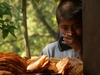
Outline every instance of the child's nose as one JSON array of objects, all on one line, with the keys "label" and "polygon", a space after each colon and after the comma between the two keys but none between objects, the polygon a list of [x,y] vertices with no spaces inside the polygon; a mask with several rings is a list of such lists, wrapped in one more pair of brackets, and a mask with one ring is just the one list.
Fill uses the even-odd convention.
[{"label": "child's nose", "polygon": [[67,32],[65,33],[69,33],[71,36],[74,32],[73,28],[68,28]]}]

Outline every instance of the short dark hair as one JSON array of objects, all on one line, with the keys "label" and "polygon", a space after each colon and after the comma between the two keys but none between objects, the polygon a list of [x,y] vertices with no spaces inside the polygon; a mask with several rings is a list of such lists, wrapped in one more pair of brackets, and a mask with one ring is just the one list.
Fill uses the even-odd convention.
[{"label": "short dark hair", "polygon": [[78,17],[82,18],[82,1],[80,0],[67,0],[65,1],[60,3],[57,8],[56,13],[56,17],[58,24],[59,22],[59,20],[68,19],[66,20],[71,19],[77,19]]}]

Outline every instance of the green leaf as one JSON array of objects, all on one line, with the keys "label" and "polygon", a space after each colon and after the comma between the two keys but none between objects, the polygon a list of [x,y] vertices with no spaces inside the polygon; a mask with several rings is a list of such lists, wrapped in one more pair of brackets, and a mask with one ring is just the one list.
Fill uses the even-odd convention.
[{"label": "green leaf", "polygon": [[1,3],[0,4],[1,6],[5,8],[6,6],[6,8],[10,8],[12,6],[8,4],[9,3],[3,2]]},{"label": "green leaf", "polygon": [[8,28],[10,33],[16,38],[15,33],[14,35],[14,30],[18,28],[15,28],[17,27],[11,26]]},{"label": "green leaf", "polygon": [[1,17],[5,14],[7,14],[11,16],[12,16],[11,11],[11,6],[8,4],[4,2],[0,3],[0,11],[1,11],[3,15]]},{"label": "green leaf", "polygon": [[34,0],[38,3],[41,1],[39,0]]},{"label": "green leaf", "polygon": [[3,20],[6,22],[12,22],[8,19]]},{"label": "green leaf", "polygon": [[6,28],[8,27],[4,24],[2,24],[2,30],[8,29]]},{"label": "green leaf", "polygon": [[0,7],[0,12],[4,13],[6,9],[7,8]]},{"label": "green leaf", "polygon": [[4,17],[3,16],[1,12],[0,13],[0,18]]},{"label": "green leaf", "polygon": [[6,9],[4,13],[5,14],[12,16],[11,11],[10,9]]},{"label": "green leaf", "polygon": [[0,18],[0,23],[4,24],[3,23],[5,22],[1,19]]},{"label": "green leaf", "polygon": [[8,29],[6,29],[2,31],[3,37],[4,40],[8,35],[9,32]]},{"label": "green leaf", "polygon": [[59,0],[53,0],[57,3]]},{"label": "green leaf", "polygon": [[0,7],[0,18],[2,18],[4,13],[4,9]]}]

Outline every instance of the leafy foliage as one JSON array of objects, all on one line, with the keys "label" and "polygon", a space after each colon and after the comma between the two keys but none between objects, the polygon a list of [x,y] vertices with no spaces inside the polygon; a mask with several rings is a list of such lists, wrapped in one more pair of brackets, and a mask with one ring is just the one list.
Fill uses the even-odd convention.
[{"label": "leafy foliage", "polygon": [[[12,17],[11,10],[11,6],[8,4],[4,2],[3,2],[1,3],[0,4],[0,29],[2,30],[3,38],[5,39],[8,35],[10,33],[15,37],[16,37],[14,33],[14,31],[16,28],[13,24],[13,23],[10,19],[6,18],[9,16]],[[7,17],[5,17],[6,14]]]},{"label": "leafy foliage", "polygon": [[[58,29],[55,16],[55,12],[57,5],[57,3],[52,0],[42,0],[36,1],[39,3],[34,2],[36,0],[33,0],[33,2],[32,4],[31,0],[27,0],[27,21],[28,33],[29,43],[31,54],[32,56],[37,55],[39,55],[43,48],[48,44],[56,40],[56,37],[54,36],[57,36]],[[8,30],[4,32],[2,32],[6,35],[3,37],[8,37],[4,40],[2,39],[0,39],[1,43],[0,41],[0,51],[9,52],[13,52],[17,53],[22,56],[25,56],[26,54],[24,40],[23,36],[24,36],[23,30],[24,31],[23,27],[22,18],[22,0],[8,0],[8,4],[11,5],[10,8],[11,15],[3,16],[3,18],[2,18],[5,23],[4,24],[5,24],[4,28]],[[11,35],[8,36],[9,33],[14,35],[16,33],[16,38],[15,38]],[[7,1],[5,0],[1,0],[5,2]],[[3,25],[3,22],[1,20],[0,24],[2,22]],[[7,20],[8,20],[8,22],[4,21]],[[17,29],[15,32],[15,30],[17,27]],[[5,20],[3,19],[4,17],[5,19]],[[0,27],[2,27],[2,25],[1,25]],[[13,32],[15,33],[10,33]],[[16,26],[15,28],[15,24]],[[52,29],[52,33],[51,31]],[[7,25],[8,24],[10,25]],[[1,32],[0,34],[1,35]],[[1,36],[0,37],[1,38]]]}]

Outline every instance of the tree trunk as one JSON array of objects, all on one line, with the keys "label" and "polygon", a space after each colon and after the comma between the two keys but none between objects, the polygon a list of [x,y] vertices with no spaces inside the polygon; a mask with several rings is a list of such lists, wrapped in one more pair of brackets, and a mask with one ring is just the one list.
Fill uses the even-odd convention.
[{"label": "tree trunk", "polygon": [[28,37],[27,25],[26,12],[26,0],[22,0],[22,7],[23,19],[23,24],[24,32],[25,44],[26,50],[26,54],[28,58],[31,58],[30,50],[29,46]]}]

